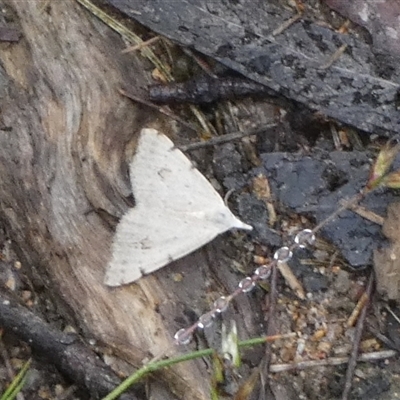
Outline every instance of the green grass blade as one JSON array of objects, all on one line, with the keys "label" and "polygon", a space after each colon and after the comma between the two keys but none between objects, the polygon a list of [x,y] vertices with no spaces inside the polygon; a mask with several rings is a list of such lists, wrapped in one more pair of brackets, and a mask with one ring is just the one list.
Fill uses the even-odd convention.
[{"label": "green grass blade", "polygon": [[31,360],[28,360],[13,380],[5,392],[1,395],[0,400],[11,400],[15,398],[15,397],[20,391],[25,383],[26,375],[31,363]]}]

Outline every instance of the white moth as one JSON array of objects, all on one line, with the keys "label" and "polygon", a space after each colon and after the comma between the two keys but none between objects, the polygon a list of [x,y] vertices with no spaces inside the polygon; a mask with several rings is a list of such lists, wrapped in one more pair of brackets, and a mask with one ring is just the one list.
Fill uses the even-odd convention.
[{"label": "white moth", "polygon": [[210,183],[192,164],[182,152],[176,148],[168,137],[153,129],[142,129],[136,153],[130,166],[130,178],[136,202],[136,206],[128,211],[122,218],[117,227],[112,248],[112,258],[106,273],[105,283],[110,286],[118,286],[136,281],[143,275],[150,273],[194,251],[229,229],[236,228],[251,230],[252,227],[244,223],[234,216]]}]

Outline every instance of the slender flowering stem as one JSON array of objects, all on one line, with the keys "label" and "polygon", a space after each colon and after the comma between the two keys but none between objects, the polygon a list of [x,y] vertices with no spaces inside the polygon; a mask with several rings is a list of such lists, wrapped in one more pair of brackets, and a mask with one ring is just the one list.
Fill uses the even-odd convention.
[{"label": "slender flowering stem", "polygon": [[175,343],[179,345],[184,345],[190,343],[194,332],[198,329],[202,329],[211,325],[216,315],[225,311],[228,307],[231,301],[239,295],[243,293],[248,293],[253,289],[258,281],[262,280],[266,280],[269,276],[273,268],[279,263],[285,263],[292,257],[294,249],[303,248],[308,244],[313,244],[315,237],[313,231],[306,229],[297,234],[294,243],[288,247],[286,246],[282,247],[275,252],[273,261],[267,265],[263,265],[257,268],[252,275],[245,278],[240,281],[236,289],[228,296],[220,296],[214,303],[213,308],[203,315],[192,325],[187,328],[182,328],[174,334]]},{"label": "slender flowering stem", "polygon": [[[183,362],[206,357],[212,355],[216,350],[209,348],[180,355],[176,357],[156,361],[147,364],[135,372],[130,376],[124,380],[121,384],[105,397],[102,400],[112,400],[116,399],[124,392],[133,385],[139,381],[145,376],[152,372]],[[287,334],[270,336],[266,336],[238,342],[238,347],[243,348],[258,345],[276,340],[286,339],[296,337],[296,333],[292,332]]]},{"label": "slender flowering stem", "polygon": [[368,190],[363,189],[362,191],[347,201],[340,207],[334,212],[332,214],[322,221],[315,227],[311,230],[315,233],[328,223],[330,222],[345,210],[357,204],[368,192]]},{"label": "slender flowering stem", "polygon": [[366,187],[340,207],[328,217],[317,225],[312,229],[305,229],[297,234],[293,243],[289,246],[285,246],[280,248],[274,253],[273,260],[268,264],[260,266],[254,271],[252,275],[245,278],[240,281],[236,289],[229,296],[222,296],[215,301],[212,309],[203,315],[192,325],[187,328],[182,328],[174,335],[175,343],[179,345],[184,345],[190,343],[194,333],[198,329],[203,329],[212,325],[214,317],[226,310],[229,306],[230,302],[240,294],[250,292],[260,280],[264,280],[268,279],[271,272],[278,263],[286,263],[292,258],[293,252],[298,248],[304,248],[315,243],[315,234],[324,226],[330,222],[345,210],[355,205],[368,193],[373,191]]}]

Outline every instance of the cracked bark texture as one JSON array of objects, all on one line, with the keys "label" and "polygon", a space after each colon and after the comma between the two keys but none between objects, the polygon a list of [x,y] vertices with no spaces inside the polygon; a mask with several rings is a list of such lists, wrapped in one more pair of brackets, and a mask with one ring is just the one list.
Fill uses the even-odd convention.
[{"label": "cracked bark texture", "polygon": [[[398,56],[388,53],[382,63],[382,54],[376,54],[370,44],[355,35],[338,33],[333,29],[305,16],[277,35],[273,32],[295,15],[295,11],[287,9],[277,1],[243,0],[232,2],[217,2],[213,0],[182,0],[177,8],[175,0],[104,0],[122,12],[158,33],[167,37],[184,46],[192,48],[217,60],[229,68],[238,72],[282,96],[297,102],[336,120],[370,133],[391,136],[400,129],[400,115],[398,109],[399,77]],[[342,46],[347,46],[345,51],[335,62],[329,63],[333,56]]]},{"label": "cracked bark texture", "polygon": [[[171,348],[173,333],[189,321],[180,319],[184,304],[190,304],[204,290],[204,271],[210,263],[202,254],[198,254],[175,266],[178,270],[188,263],[188,274],[192,273],[196,283],[179,290],[171,290],[171,283],[164,280],[172,270],[143,278],[136,284],[111,290],[103,284],[104,272],[109,258],[113,232],[117,219],[133,205],[127,166],[134,152],[135,139],[143,126],[169,129],[169,125],[152,111],[146,110],[119,95],[118,88],[127,84],[139,96],[148,83],[142,61],[134,56],[119,53],[125,46],[121,38],[72,0],[50,2],[45,10],[41,1],[3,0],[1,4],[6,22],[20,29],[23,38],[17,43],[1,43],[0,62],[0,127],[0,220],[6,227],[27,273],[36,272],[50,293],[67,307],[87,335],[112,348],[114,352],[136,367],[152,357]],[[202,363],[189,363],[160,373],[172,399],[172,391],[181,399],[203,399],[208,397],[208,386]],[[160,391],[159,398],[165,398],[165,388]]]}]

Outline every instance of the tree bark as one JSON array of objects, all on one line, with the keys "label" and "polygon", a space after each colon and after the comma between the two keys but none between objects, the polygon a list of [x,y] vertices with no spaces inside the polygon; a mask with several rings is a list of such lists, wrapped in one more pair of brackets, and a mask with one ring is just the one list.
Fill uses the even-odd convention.
[{"label": "tree bark", "polygon": [[[22,31],[22,39],[17,43],[0,43],[0,96],[1,101],[0,140],[0,219],[5,225],[27,272],[37,272],[47,289],[68,307],[86,333],[113,349],[115,353],[137,368],[152,357],[168,350],[169,356],[175,352],[172,342],[174,332],[188,323],[180,318],[185,303],[198,301],[196,296],[206,290],[203,275],[210,266],[202,252],[188,258],[169,269],[144,278],[135,284],[111,290],[103,284],[105,268],[108,262],[115,223],[133,204],[127,170],[134,151],[135,138],[143,127],[171,129],[172,124],[160,119],[160,115],[146,109],[119,95],[119,87],[129,85],[139,97],[147,82],[146,67],[138,56],[121,54],[124,44],[120,37],[72,0],[51,1],[44,10],[42,1],[3,0],[2,5],[9,20]],[[164,382],[181,399],[208,399],[208,381],[203,363],[192,362],[163,372]],[[193,273],[193,281],[171,288],[170,271],[180,271],[185,264],[187,278]]]}]

